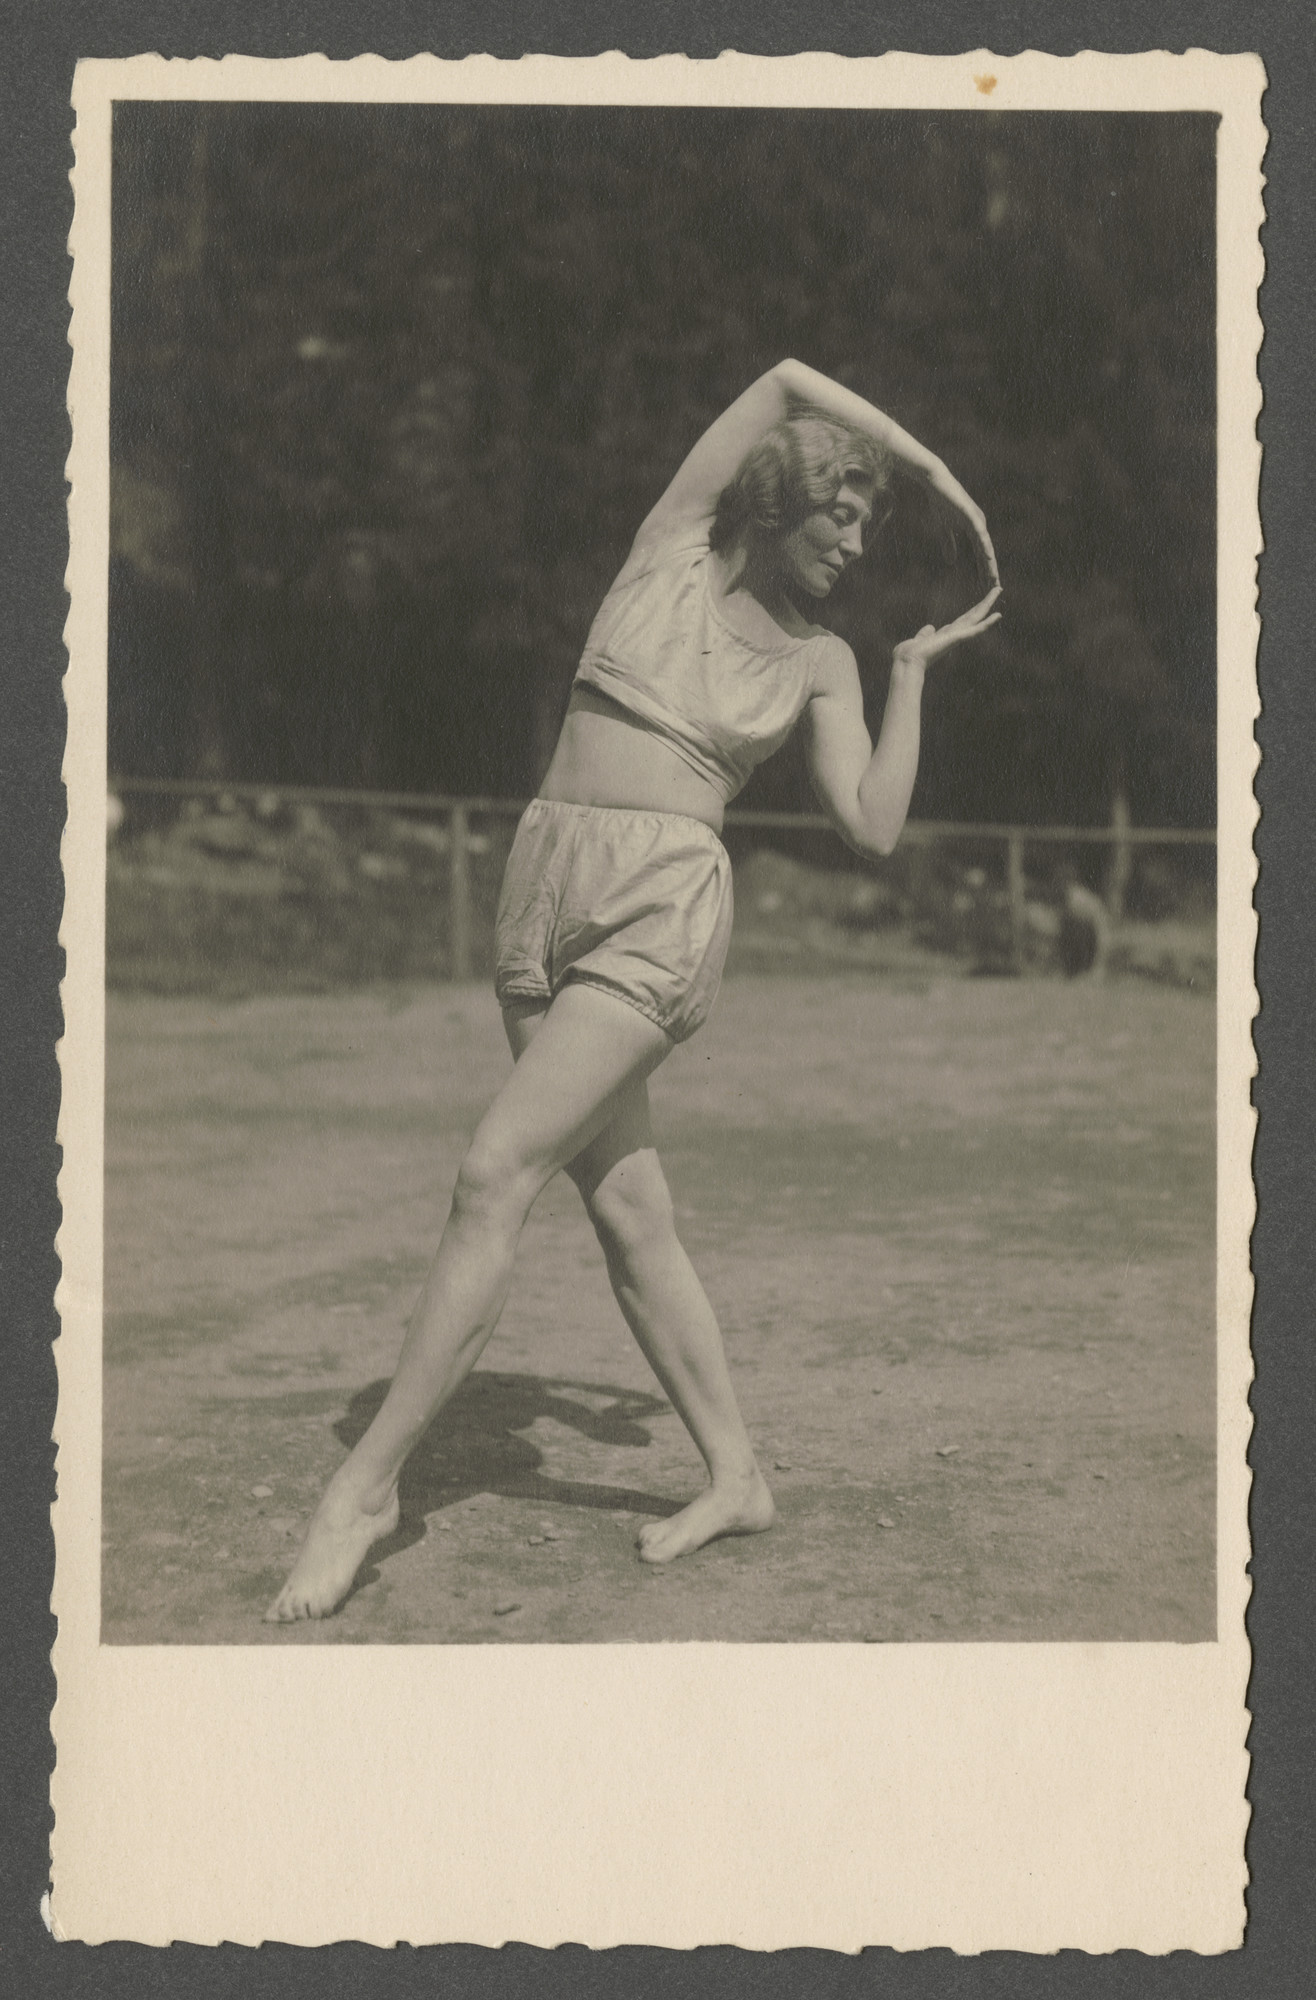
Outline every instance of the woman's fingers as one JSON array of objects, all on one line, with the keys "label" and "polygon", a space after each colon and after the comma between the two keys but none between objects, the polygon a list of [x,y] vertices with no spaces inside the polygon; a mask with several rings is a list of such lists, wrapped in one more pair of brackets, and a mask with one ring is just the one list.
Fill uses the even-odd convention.
[{"label": "woman's fingers", "polygon": [[994,584],[999,584],[999,570],[996,555],[983,511],[940,459],[934,459],[925,470],[934,488],[961,513],[972,529],[985,562],[989,579]]},{"label": "woman's fingers", "polygon": [[1000,621],[1003,614],[998,611],[990,611],[983,615],[967,614],[941,630],[938,637],[946,636],[953,640],[963,637],[974,636]]},{"label": "woman's fingers", "polygon": [[990,623],[997,622],[1002,614],[992,609],[1001,594],[1001,586],[997,585],[985,598],[940,630],[955,637],[968,636],[984,629]]},{"label": "woman's fingers", "polygon": [[1002,593],[1002,586],[998,581],[985,597],[963,614],[954,622],[958,624],[967,621],[978,621],[988,612]]},{"label": "woman's fingers", "polygon": [[929,663],[957,644],[984,633],[1001,620],[1002,613],[985,609],[999,593],[999,589],[973,611],[941,629],[926,626],[896,649],[897,653]]},{"label": "woman's fingers", "polygon": [[1003,614],[994,612],[980,619],[971,620],[968,616],[936,632],[929,640],[920,642],[926,658],[934,658],[961,641],[978,636],[1000,621]]},{"label": "woman's fingers", "polygon": [[989,579],[994,584],[999,583],[999,567],[984,511],[959,488],[959,493],[963,496],[960,502],[964,514],[976,538],[980,553],[984,559]]}]

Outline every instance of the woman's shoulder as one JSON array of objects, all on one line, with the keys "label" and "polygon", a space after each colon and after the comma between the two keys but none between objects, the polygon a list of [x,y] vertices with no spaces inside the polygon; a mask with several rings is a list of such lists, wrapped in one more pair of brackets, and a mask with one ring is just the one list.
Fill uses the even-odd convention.
[{"label": "woman's shoulder", "polygon": [[709,557],[707,533],[700,534],[697,524],[679,523],[653,528],[646,522],[602,601],[592,629],[593,638],[611,621],[628,616],[663,617],[675,600],[687,594],[701,563]]},{"label": "woman's shoulder", "polygon": [[636,536],[621,575],[641,574],[673,562],[700,560],[708,555],[711,521],[705,516],[660,508],[648,516]]},{"label": "woman's shoulder", "polygon": [[857,680],[858,670],[855,654],[849,644],[838,634],[826,627],[814,626],[810,635],[814,642],[813,659],[815,688],[819,692],[833,692]]}]

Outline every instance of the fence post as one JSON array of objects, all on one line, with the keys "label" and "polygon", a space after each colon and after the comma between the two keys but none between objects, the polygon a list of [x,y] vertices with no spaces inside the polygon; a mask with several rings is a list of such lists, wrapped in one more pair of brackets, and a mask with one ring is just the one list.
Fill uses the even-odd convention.
[{"label": "fence post", "polygon": [[449,816],[450,865],[449,922],[449,944],[450,978],[455,981],[468,981],[472,975],[470,877],[469,870],[469,824],[466,806],[454,805]]},{"label": "fence post", "polygon": [[1024,848],[1022,833],[1012,829],[1007,836],[1007,894],[1008,898],[1012,961],[1016,972],[1023,972],[1026,924],[1025,899]]},{"label": "fence post", "polygon": [[1125,898],[1132,868],[1132,848],[1127,836],[1131,822],[1127,798],[1121,783],[1115,791],[1112,803],[1111,823],[1114,835],[1106,884],[1106,908],[1112,922],[1117,923],[1123,919]]}]

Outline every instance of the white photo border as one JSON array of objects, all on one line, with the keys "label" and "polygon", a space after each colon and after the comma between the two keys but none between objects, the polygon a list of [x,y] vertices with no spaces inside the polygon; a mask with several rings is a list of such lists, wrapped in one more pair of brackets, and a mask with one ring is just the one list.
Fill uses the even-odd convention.
[{"label": "white photo border", "polygon": [[[1221,1952],[1242,1942],[1246,1877],[1247,1500],[1254,960],[1257,495],[1264,69],[1257,57],[1211,53],[1000,57],[982,50],[955,57],[494,58],[113,60],[80,63],[76,77],[72,316],[66,875],[59,1364],[53,1924],[80,1939],[427,1942],[786,1946]],[[1213,1644],[190,1648],[101,1646],[99,1594],[109,327],[109,140],[112,103],[121,99],[323,99],[343,101],[760,105],[1219,112],[1218,339],[1219,984],[1218,989],[1218,1636]]]}]

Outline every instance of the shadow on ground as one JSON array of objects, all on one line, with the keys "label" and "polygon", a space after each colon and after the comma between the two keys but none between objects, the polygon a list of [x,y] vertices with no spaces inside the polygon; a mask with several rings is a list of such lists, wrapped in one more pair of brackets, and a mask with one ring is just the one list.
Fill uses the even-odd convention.
[{"label": "shadow on ground", "polygon": [[[378,1564],[423,1540],[427,1516],[482,1494],[612,1512],[629,1511],[646,1518],[669,1517],[685,1503],[630,1488],[553,1478],[543,1471],[544,1455],[523,1433],[542,1417],[570,1427],[593,1442],[611,1446],[646,1446],[654,1441],[641,1420],[668,1413],[669,1405],[658,1396],[604,1385],[516,1373],[483,1373],[471,1376],[443,1408],[409,1458],[399,1481],[400,1521],[393,1535],[377,1545],[353,1586],[352,1596],[378,1576]],[[389,1382],[381,1378],[359,1391],[333,1432],[349,1450],[361,1438],[383,1401]]]}]

